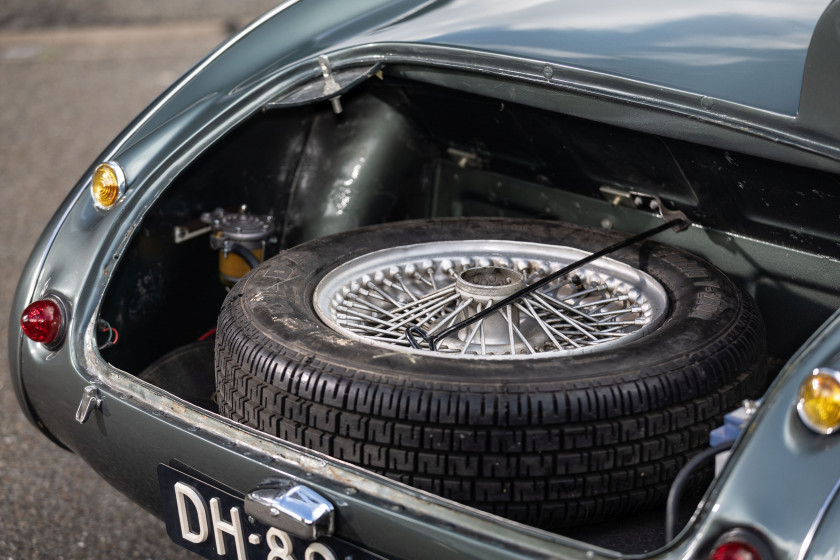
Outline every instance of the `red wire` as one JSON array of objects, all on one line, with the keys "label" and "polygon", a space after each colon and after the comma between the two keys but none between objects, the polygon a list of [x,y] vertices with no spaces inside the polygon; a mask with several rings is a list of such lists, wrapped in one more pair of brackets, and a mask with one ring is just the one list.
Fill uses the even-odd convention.
[{"label": "red wire", "polygon": [[216,330],[215,328],[211,330],[202,335],[198,338],[198,341],[203,341],[207,339],[215,334],[217,329]]}]

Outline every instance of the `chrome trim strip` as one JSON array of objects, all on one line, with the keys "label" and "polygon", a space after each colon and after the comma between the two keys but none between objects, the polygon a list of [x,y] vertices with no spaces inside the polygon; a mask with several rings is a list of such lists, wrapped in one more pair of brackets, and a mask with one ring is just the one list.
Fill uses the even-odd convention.
[{"label": "chrome trim strip", "polygon": [[829,508],[831,503],[840,491],[840,479],[838,479],[829,493],[825,501],[816,515],[802,544],[797,560],[805,560],[806,557],[813,543],[814,538],[819,527]]}]

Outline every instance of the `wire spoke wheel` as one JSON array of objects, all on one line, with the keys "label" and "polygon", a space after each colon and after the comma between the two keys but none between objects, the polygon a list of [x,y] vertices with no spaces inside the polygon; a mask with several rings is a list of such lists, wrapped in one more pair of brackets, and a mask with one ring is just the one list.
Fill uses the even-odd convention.
[{"label": "wire spoke wheel", "polygon": [[[216,341],[216,385],[220,413],[273,435],[461,503],[547,529],[635,513],[661,503],[680,466],[707,444],[710,430],[743,399],[760,393],[764,383],[764,332],[755,304],[718,269],[691,253],[650,240],[629,244],[582,266],[443,338],[436,337],[452,326],[555,272],[630,236],[550,221],[500,218],[452,218],[381,224],[313,240],[289,249],[259,265],[233,287],[220,312]],[[407,329],[421,347],[410,347]],[[434,338],[436,351],[421,339]]]},{"label": "wire spoke wheel", "polygon": [[[405,330],[417,326],[431,337],[588,254],[575,248],[501,240],[484,240],[417,244],[378,251],[338,266],[319,283],[314,296],[315,311],[328,326],[356,341],[386,347],[410,348]],[[610,258],[602,258],[559,279],[441,340],[436,351],[455,357],[489,358],[493,357],[522,358],[591,351],[635,339],[656,327],[667,311],[667,297],[661,285],[648,274]],[[427,342],[420,341],[421,351],[430,352]]]}]

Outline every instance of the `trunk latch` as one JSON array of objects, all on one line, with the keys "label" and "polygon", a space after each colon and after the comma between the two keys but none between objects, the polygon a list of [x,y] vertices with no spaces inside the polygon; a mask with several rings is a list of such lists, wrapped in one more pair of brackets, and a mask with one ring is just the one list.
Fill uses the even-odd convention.
[{"label": "trunk latch", "polygon": [[76,413],[75,418],[79,423],[84,424],[90,417],[93,411],[94,410],[101,407],[102,401],[99,390],[93,385],[85,387],[81,401]]},{"label": "trunk latch", "polygon": [[334,506],[319,494],[303,485],[298,485],[291,481],[272,477],[262,482],[245,497],[245,512],[257,520],[269,526],[277,528],[289,534],[303,539],[312,540],[332,535],[335,522]]}]

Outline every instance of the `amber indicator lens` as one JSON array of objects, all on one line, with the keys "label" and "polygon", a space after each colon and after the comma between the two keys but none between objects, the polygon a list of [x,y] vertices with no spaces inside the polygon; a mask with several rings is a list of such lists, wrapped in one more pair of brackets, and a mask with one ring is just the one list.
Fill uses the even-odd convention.
[{"label": "amber indicator lens", "polygon": [[33,341],[49,345],[57,340],[61,332],[62,320],[60,307],[54,301],[48,300],[39,300],[26,307],[21,317],[21,327],[24,334]]},{"label": "amber indicator lens", "polygon": [[811,429],[821,434],[832,434],[840,425],[840,372],[823,368],[818,368],[804,381],[800,387],[797,410],[802,421]]},{"label": "amber indicator lens", "polygon": [[111,208],[120,199],[124,184],[124,178],[121,170],[118,166],[108,163],[102,163],[95,170],[92,178],[91,189],[92,196],[95,203],[98,207],[105,209]]}]

